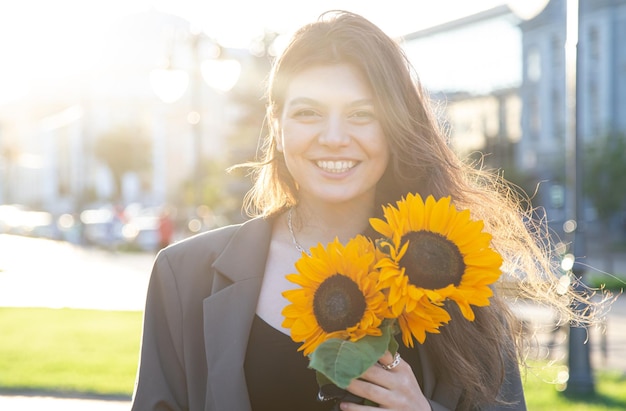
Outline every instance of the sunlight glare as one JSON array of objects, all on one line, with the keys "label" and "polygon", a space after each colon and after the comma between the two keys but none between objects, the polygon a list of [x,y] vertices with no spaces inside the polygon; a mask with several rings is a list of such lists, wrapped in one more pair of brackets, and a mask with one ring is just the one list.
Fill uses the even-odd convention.
[{"label": "sunlight glare", "polygon": [[[321,0],[311,3],[303,3],[284,0],[274,0],[263,2],[244,2],[235,0],[227,2],[199,2],[195,0],[119,0],[99,1],[59,0],[52,2],[45,0],[24,0],[0,5],[0,51],[4,60],[0,70],[0,104],[6,104],[19,99],[38,98],[35,93],[53,95],[60,92],[79,92],[103,71],[109,70],[112,40],[114,24],[129,15],[152,10],[175,15],[187,19],[193,27],[201,28],[208,36],[223,47],[248,48],[253,40],[268,31],[283,34],[272,55],[284,47],[284,41],[298,27],[316,19],[324,11],[338,9],[354,11],[371,20],[390,35],[396,37],[485,9],[503,4],[503,0],[479,0],[472,2],[461,0],[449,0],[435,3],[419,0],[412,4],[411,8],[424,13],[406,13],[407,4],[400,0],[390,0],[386,2],[363,2],[359,0]],[[442,57],[439,49],[435,56]]]},{"label": "sunlight glare", "polygon": [[105,36],[110,23],[116,18],[148,6],[151,2],[136,0],[130,1],[114,0],[106,2],[86,2],[78,0],[60,0],[53,2],[41,0],[27,0],[16,2],[11,2],[9,6],[0,6],[0,49],[3,55],[3,63],[0,69],[0,103],[23,97],[31,91],[35,85],[60,79],[72,79],[77,88],[79,82],[77,76],[83,75],[89,69],[97,66],[99,59],[99,51],[106,40]]}]

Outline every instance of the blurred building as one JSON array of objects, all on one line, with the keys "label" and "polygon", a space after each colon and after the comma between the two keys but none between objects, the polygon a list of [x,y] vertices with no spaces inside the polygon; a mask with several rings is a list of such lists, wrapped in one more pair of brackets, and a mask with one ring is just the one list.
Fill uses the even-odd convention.
[{"label": "blurred building", "polygon": [[484,162],[486,168],[511,169],[515,164],[517,143],[522,139],[521,120],[521,102],[519,90],[522,75],[521,60],[521,32],[518,26],[520,20],[505,4],[460,19],[408,34],[403,39],[404,48],[423,84],[430,92],[438,107],[438,116],[449,134],[451,145],[461,156]]},{"label": "blurred building", "polygon": [[[406,51],[422,81],[441,105],[441,118],[449,129],[452,145],[462,154],[477,151],[487,154],[485,161],[488,166],[513,170],[518,183],[529,191],[541,181],[535,202],[544,207],[552,220],[559,221],[565,218],[566,130],[565,73],[566,0],[551,0],[540,14],[529,20],[521,20],[505,5],[441,25],[409,34],[404,37]],[[626,133],[626,20],[626,0],[580,0],[579,14],[577,123],[582,144],[586,145],[607,135]]]},{"label": "blurred building", "polygon": [[[451,143],[457,153],[464,157],[469,157],[483,162],[487,168],[500,169],[510,168],[514,163],[515,148],[521,137],[520,117],[521,113],[521,102],[518,88],[501,88],[486,94],[473,94],[464,92],[448,93],[444,95],[437,93],[433,98],[446,103],[443,110],[447,126],[451,132]],[[479,152],[486,155],[482,158],[477,157]]]},{"label": "blurred building", "polygon": [[[551,0],[544,10],[533,19],[520,24],[523,49],[523,78],[520,88],[523,107],[522,124],[523,135],[517,151],[517,163],[521,169],[531,171],[537,180],[545,180],[544,191],[545,204],[552,216],[563,212],[566,153],[566,103],[565,80],[566,0]],[[626,0],[579,0],[577,86],[577,128],[581,145],[587,145],[610,134],[626,133]]]},{"label": "blurred building", "polygon": [[[217,45],[193,32],[187,20],[153,10],[127,17],[110,30],[102,44],[94,44],[99,61],[79,77],[40,82],[32,85],[30,94],[0,106],[0,203],[18,203],[55,212],[75,212],[95,201],[111,199],[114,182],[109,169],[93,152],[99,138],[120,127],[150,140],[149,154],[152,169],[146,173],[127,173],[122,183],[123,203],[139,202],[147,205],[195,200],[182,198],[180,187],[198,180],[198,160],[218,160],[227,166],[253,157],[263,115],[262,86],[268,67],[247,50],[220,50],[243,63],[241,77],[232,92],[224,94],[200,78],[198,61],[215,58]],[[439,105],[442,122],[449,128],[452,145],[463,155],[483,151],[488,167],[516,170],[533,181],[544,181],[541,199],[555,220],[563,212],[565,159],[565,0],[552,0],[538,17],[523,22],[505,4],[464,18],[408,34],[403,39],[403,47],[422,81]],[[626,0],[580,0],[579,73],[579,126],[582,139],[588,142],[610,132],[626,131]],[[186,73],[188,84],[173,95],[157,91],[150,79],[157,68]],[[225,183],[240,197],[247,185],[240,180]]]}]

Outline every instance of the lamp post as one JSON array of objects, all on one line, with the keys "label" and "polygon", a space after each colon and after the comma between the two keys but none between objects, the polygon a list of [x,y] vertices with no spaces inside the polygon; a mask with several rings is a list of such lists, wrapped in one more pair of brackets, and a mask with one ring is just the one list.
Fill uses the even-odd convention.
[{"label": "lamp post", "polygon": [[[578,94],[579,58],[578,54],[579,34],[579,21],[580,7],[579,0],[567,0],[566,7],[565,75],[566,83],[566,145],[567,151],[566,164],[568,180],[569,210],[568,231],[571,237],[573,257],[572,273],[575,277],[573,286],[575,291],[579,293],[585,293],[583,280],[585,269],[583,264],[575,264],[576,258],[585,255],[583,207],[582,194],[582,164],[578,118],[579,106],[577,102]],[[568,343],[568,360],[569,376],[565,392],[569,395],[582,395],[593,394],[595,390],[591,367],[588,328],[577,324],[570,324]],[[581,304],[572,307],[581,314],[585,314],[588,308]]]},{"label": "lamp post", "polygon": [[[174,103],[182,97],[187,89],[190,89],[190,104],[191,108],[186,117],[187,122],[192,129],[194,162],[193,169],[193,186],[194,206],[200,206],[203,201],[203,182],[204,178],[203,161],[203,128],[202,115],[203,111],[202,86],[205,83],[213,89],[219,92],[227,92],[235,85],[240,76],[241,66],[238,60],[222,58],[221,54],[222,48],[211,40],[202,32],[192,32],[186,39],[186,45],[190,48],[191,60],[190,74],[185,70],[175,69],[169,58],[165,67],[153,70],[150,74],[150,82],[155,93],[164,103]],[[209,57],[205,59],[202,52],[209,49]],[[205,42],[210,44],[205,48]]]}]

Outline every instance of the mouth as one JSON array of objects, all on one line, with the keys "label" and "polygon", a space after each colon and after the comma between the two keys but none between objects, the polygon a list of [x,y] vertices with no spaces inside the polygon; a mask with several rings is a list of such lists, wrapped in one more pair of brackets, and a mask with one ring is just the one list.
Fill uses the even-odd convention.
[{"label": "mouth", "polygon": [[356,161],[317,161],[316,164],[319,168],[326,172],[340,174],[348,171],[354,167],[358,164]]}]

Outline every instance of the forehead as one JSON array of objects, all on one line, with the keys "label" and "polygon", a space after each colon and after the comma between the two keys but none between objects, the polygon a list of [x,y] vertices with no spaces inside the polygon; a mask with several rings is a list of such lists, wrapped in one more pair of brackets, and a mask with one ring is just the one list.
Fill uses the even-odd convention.
[{"label": "forehead", "polygon": [[372,90],[367,80],[361,71],[351,64],[343,63],[338,64],[324,65],[316,65],[301,71],[292,76],[286,89],[285,102],[288,104],[291,100],[306,97],[316,99],[326,99],[341,96],[346,98],[363,99],[372,99]]}]

